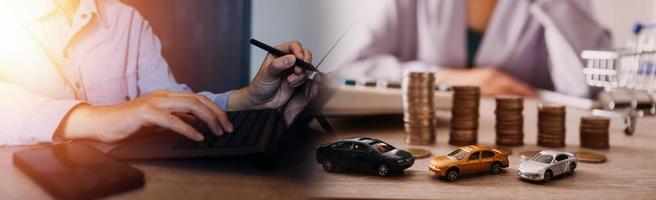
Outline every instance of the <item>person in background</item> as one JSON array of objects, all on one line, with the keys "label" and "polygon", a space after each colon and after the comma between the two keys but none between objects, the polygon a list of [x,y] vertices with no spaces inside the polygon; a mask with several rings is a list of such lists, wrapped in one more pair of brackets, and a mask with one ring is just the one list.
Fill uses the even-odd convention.
[{"label": "person in background", "polygon": [[436,82],[453,85],[457,84],[478,85],[484,95],[509,94],[533,96],[536,88],[552,90],[574,96],[585,97],[591,95],[591,89],[586,85],[582,71],[584,62],[578,56],[583,49],[609,49],[611,45],[611,37],[609,32],[603,28],[594,20],[589,11],[589,2],[584,0],[392,0],[386,0],[384,11],[367,26],[363,44],[338,72],[340,77],[352,79],[373,79],[397,82],[401,81],[404,70],[421,70],[436,71]]},{"label": "person in background", "polygon": [[[289,42],[276,47],[290,55],[275,58],[268,54],[251,84],[243,88],[223,93],[200,92],[195,94],[186,85],[177,83],[161,53],[161,44],[148,22],[135,9],[116,0],[6,0],[0,2],[0,24],[3,28],[0,38],[0,110],[0,145],[17,145],[43,143],[81,139],[88,139],[111,143],[122,140],[141,130],[156,127],[165,127],[196,141],[203,140],[203,135],[182,120],[179,113],[188,113],[205,122],[216,135],[233,132],[234,128],[224,111],[279,108],[292,98],[285,112],[286,117],[298,114],[316,92],[316,87],[304,87],[306,72],[293,64],[298,58],[310,63],[313,55],[298,42]],[[303,92],[293,93],[296,88],[303,89]],[[291,69],[292,73],[282,73]]]}]

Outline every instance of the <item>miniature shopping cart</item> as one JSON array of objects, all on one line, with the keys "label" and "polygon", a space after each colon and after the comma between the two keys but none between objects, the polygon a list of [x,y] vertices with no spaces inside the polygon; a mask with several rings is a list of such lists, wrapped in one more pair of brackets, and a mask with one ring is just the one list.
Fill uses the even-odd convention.
[{"label": "miniature shopping cart", "polygon": [[651,29],[645,30],[646,26],[638,25],[633,29],[636,36],[634,40],[629,42],[626,47],[615,51],[583,51],[581,56],[588,61],[583,71],[588,85],[603,88],[604,91],[599,99],[601,103],[597,108],[593,109],[592,114],[597,116],[618,117],[624,119],[624,132],[628,135],[632,135],[635,130],[637,118],[656,114],[656,103],[653,95],[656,88],[656,31]]}]

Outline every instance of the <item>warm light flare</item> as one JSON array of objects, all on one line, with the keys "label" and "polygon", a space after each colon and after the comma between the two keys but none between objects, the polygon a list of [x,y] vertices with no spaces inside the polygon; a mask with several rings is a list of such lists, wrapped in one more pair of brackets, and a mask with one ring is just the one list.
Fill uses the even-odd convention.
[{"label": "warm light flare", "polygon": [[20,45],[21,40],[26,40],[25,34],[16,14],[10,10],[8,5],[4,4],[0,4],[0,41],[1,49],[6,49],[10,47],[13,48],[20,48],[21,44]]},{"label": "warm light flare", "polygon": [[23,2],[20,7],[15,1],[9,0],[0,0],[0,73],[11,71],[30,72],[38,68],[28,67],[43,65],[45,55],[31,34],[27,30],[28,27],[33,26],[34,18],[29,16],[34,14],[24,5],[29,1]]}]

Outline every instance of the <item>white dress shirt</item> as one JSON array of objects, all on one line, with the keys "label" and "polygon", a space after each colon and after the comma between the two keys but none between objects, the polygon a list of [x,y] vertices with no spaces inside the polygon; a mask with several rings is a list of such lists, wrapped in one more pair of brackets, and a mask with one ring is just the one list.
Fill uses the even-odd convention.
[{"label": "white dress shirt", "polygon": [[[163,89],[186,92],[192,92],[186,85],[177,83],[161,53],[161,43],[146,20],[135,9],[116,0],[81,0],[79,7],[70,23],[62,11],[58,9],[53,0],[0,0],[0,26],[4,27],[0,36],[0,145],[32,144],[52,141],[54,133],[69,110],[79,103],[86,102],[92,105],[113,105],[143,96],[153,91]],[[208,92],[201,92],[225,110],[228,93],[216,94]]]},{"label": "white dress shirt", "polygon": [[[497,3],[474,59],[474,66],[494,68],[534,87],[551,90],[574,96],[589,96],[592,92],[586,83],[583,71],[583,60],[578,56],[581,51],[588,49],[606,50],[611,48],[611,34],[595,20],[589,11],[589,2],[584,0],[504,0]],[[351,79],[372,79],[398,82],[402,80],[404,70],[415,70],[438,71],[445,68],[465,68],[468,60],[467,49],[467,0],[418,0],[414,1],[394,0],[386,0],[379,2],[385,5],[385,9],[373,16],[365,26],[362,37],[357,39],[361,44],[359,48],[354,48],[354,52],[340,71],[341,78]]]}]

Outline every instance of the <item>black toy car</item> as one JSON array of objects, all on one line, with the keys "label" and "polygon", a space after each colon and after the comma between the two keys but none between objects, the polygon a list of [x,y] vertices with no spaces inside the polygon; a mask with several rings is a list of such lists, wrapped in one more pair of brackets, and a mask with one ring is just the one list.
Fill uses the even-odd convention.
[{"label": "black toy car", "polygon": [[348,138],[320,146],[317,150],[316,155],[317,163],[321,164],[326,172],[333,172],[338,168],[361,169],[375,172],[381,176],[385,176],[392,172],[398,172],[408,168],[414,164],[414,159],[410,153],[402,150],[397,149],[391,145],[380,140],[371,138]]}]

